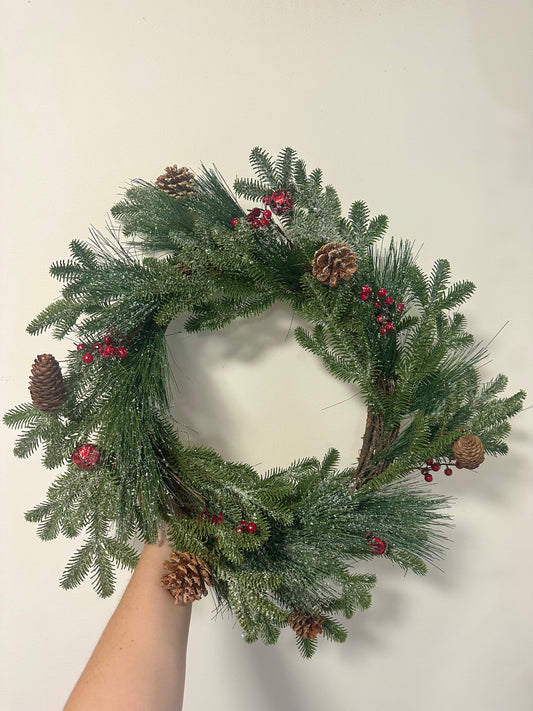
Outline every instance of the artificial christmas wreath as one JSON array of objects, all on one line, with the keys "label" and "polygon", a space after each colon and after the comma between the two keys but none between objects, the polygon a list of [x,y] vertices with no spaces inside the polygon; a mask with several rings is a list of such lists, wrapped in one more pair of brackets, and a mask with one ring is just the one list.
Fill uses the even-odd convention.
[{"label": "artificial christmas wreath", "polygon": [[[38,356],[31,372],[31,402],[11,409],[4,422],[23,429],[14,453],[25,458],[42,444],[46,468],[66,467],[49,489],[47,500],[26,514],[44,540],[86,532],[86,538],[65,569],[60,585],[70,589],[89,575],[100,596],[114,591],[114,565],[134,566],[138,558],[131,538],[154,542],[163,526],[175,551],[161,580],[177,602],[200,598],[211,586],[219,610],[230,609],[242,626],[246,640],[275,643],[282,627],[292,627],[301,653],[310,657],[320,635],[341,642],[347,634],[336,615],[349,616],[370,604],[374,576],[359,571],[361,561],[378,555],[418,574],[443,553],[448,501],[427,486],[437,472],[477,468],[486,455],[505,454],[510,417],[521,409],[524,392],[498,399],[507,382],[502,374],[483,385],[478,370],[487,352],[477,345],[457,307],[474,292],[472,282],[450,283],[450,263],[440,258],[428,276],[417,266],[410,242],[383,242],[388,220],[382,215],[371,218],[365,203],[355,202],[343,218],[337,193],[287,147],[276,160],[257,147],[250,154],[257,179],[235,180],[234,193],[254,203],[245,209],[215,169],[193,176],[188,169],[171,166],[153,184],[136,180],[111,213],[122,226],[106,238],[95,231],[88,242],[72,241],[70,260],[53,263],[51,273],[65,283],[61,295],[27,327],[35,335],[50,327],[59,340],[71,334],[77,344],[61,367],[49,353]],[[369,411],[360,452],[352,467],[338,469],[339,452],[332,448],[321,460],[310,457],[260,476],[250,465],[226,461],[208,446],[185,447],[173,427],[167,396],[168,363],[165,331],[170,322],[185,311],[187,331],[218,329],[235,320],[260,313],[280,300],[311,325],[294,331],[299,344],[320,358],[331,375],[356,386]]]}]

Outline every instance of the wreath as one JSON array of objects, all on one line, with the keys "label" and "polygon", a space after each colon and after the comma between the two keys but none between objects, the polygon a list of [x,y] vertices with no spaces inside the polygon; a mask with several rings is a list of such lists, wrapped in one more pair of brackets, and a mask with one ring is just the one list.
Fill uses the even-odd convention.
[{"label": "wreath", "polygon": [[[70,259],[53,263],[50,273],[64,283],[61,295],[27,326],[32,335],[52,327],[55,338],[76,341],[61,366],[50,353],[36,357],[30,381],[31,402],[13,408],[3,419],[11,427],[24,428],[13,451],[24,458],[42,446],[44,467],[64,469],[49,488],[46,500],[25,514],[43,540],[86,535],[64,570],[60,585],[70,589],[89,576],[99,596],[109,596],[114,589],[115,565],[133,567],[137,560],[134,538],[153,543],[164,528],[174,550],[161,580],[177,602],[198,599],[211,587],[218,611],[230,611],[241,624],[246,641],[276,642],[282,628],[291,626],[303,656],[314,653],[319,635],[342,642],[347,634],[338,618],[369,607],[375,576],[361,572],[361,562],[377,555],[420,575],[444,553],[449,501],[427,485],[434,477],[477,468],[486,455],[506,454],[509,418],[521,410],[524,392],[498,398],[508,382],[503,374],[483,384],[478,369],[488,353],[467,330],[465,317],[456,309],[475,291],[469,280],[450,284],[450,265],[445,259],[437,260],[428,276],[417,266],[412,243],[385,239],[386,216],[371,217],[364,202],[354,202],[344,218],[336,191],[323,183],[321,170],[309,171],[290,147],[275,159],[258,147],[250,153],[256,179],[236,179],[233,192],[216,169],[203,168],[197,175],[173,165],[153,183],[135,180],[111,212],[116,222],[105,235],[92,229],[89,241],[72,241]],[[298,344],[319,358],[331,375],[354,386],[368,409],[361,450],[351,467],[340,469],[338,450],[331,448],[321,460],[311,456],[260,476],[251,465],[226,461],[208,446],[185,446],[180,440],[169,409],[166,329],[174,318],[186,313],[186,331],[213,330],[264,311],[281,300],[310,325],[294,330]]]}]

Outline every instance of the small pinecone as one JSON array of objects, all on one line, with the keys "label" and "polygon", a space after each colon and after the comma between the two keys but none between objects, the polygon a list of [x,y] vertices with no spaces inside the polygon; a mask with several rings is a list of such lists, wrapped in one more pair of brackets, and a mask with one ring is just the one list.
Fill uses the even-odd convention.
[{"label": "small pinecone", "polygon": [[176,270],[183,274],[183,275],[188,276],[192,274],[192,270],[188,265],[181,263],[179,263],[175,265]]},{"label": "small pinecone", "polygon": [[34,406],[42,412],[53,412],[61,407],[64,403],[66,399],[66,393],[62,373],[59,364],[52,354],[43,354],[37,356],[32,366],[29,389]]},{"label": "small pinecone", "polygon": [[467,469],[476,469],[484,460],[484,447],[479,437],[472,435],[466,435],[461,437],[452,445],[452,449],[457,462]]},{"label": "small pinecone", "polygon": [[357,265],[356,256],[347,243],[331,242],[324,245],[316,251],[313,260],[313,274],[320,282],[328,284],[333,287],[337,286],[339,278],[347,281],[351,279],[357,270]]},{"label": "small pinecone", "polygon": [[166,167],[165,172],[156,179],[155,185],[177,200],[185,200],[195,195],[196,191],[193,174],[185,167],[178,168],[176,165]]},{"label": "small pinecone", "polygon": [[314,615],[299,611],[293,611],[289,616],[288,621],[289,625],[294,631],[298,637],[309,639],[315,639],[317,635],[323,633],[323,623],[326,617]]},{"label": "small pinecone", "polygon": [[164,570],[170,571],[161,577],[162,586],[169,591],[174,598],[176,603],[187,603],[200,599],[207,594],[206,585],[212,585],[214,581],[210,570],[206,563],[196,555],[184,552],[171,552],[170,559],[163,563]]}]

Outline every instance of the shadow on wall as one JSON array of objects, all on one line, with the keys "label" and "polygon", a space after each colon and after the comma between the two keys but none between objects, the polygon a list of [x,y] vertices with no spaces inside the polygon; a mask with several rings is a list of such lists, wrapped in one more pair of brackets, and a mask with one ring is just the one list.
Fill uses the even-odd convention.
[{"label": "shadow on wall", "polygon": [[237,320],[222,330],[196,333],[189,333],[184,330],[185,316],[173,321],[167,330],[167,341],[172,372],[171,412],[176,421],[178,432],[183,443],[190,446],[202,444],[213,448],[227,458],[233,458],[235,435],[231,425],[240,413],[236,412],[231,397],[224,397],[225,385],[241,390],[243,385],[239,382],[239,372],[227,372],[256,367],[257,378],[261,378],[261,364],[270,349],[281,349],[292,335],[293,321],[290,310],[278,304],[269,311],[252,318]]}]

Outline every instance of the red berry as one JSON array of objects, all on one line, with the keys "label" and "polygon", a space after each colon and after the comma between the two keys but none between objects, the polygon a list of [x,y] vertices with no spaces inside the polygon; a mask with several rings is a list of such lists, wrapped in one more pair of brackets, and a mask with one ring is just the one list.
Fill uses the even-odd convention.
[{"label": "red berry", "polygon": [[255,533],[257,529],[257,525],[253,522],[249,522],[246,526],[246,531],[251,534]]},{"label": "red berry", "polygon": [[405,306],[403,303],[399,302],[396,305],[396,309],[398,313],[402,313],[405,307]]},{"label": "red berry", "polygon": [[385,301],[386,305],[390,306],[391,305],[395,302],[394,301],[393,297],[389,297],[391,296],[387,297]]},{"label": "red berry", "polygon": [[370,286],[368,285],[363,285],[361,288],[362,293],[365,293],[370,294],[372,290]]},{"label": "red berry", "polygon": [[428,482],[428,483],[433,481],[433,475],[428,473],[424,477],[425,481]]},{"label": "red berry", "polygon": [[444,471],[444,474],[447,476],[449,476],[453,474],[453,472],[451,468],[450,467],[446,467]]},{"label": "red berry", "polygon": [[269,202],[273,210],[276,214],[281,215],[285,214],[289,209],[293,207],[292,199],[290,193],[284,190],[279,190],[272,193],[269,197]]},{"label": "red berry", "polygon": [[456,462],[455,466],[456,466],[457,469],[462,469],[463,467],[463,466],[460,462]]},{"label": "red berry", "polygon": [[251,214],[252,218],[257,218],[260,216],[261,212],[260,208],[256,208],[258,207],[251,209],[250,216]]},{"label": "red berry", "polygon": [[426,462],[427,465],[430,466],[434,463],[434,460],[432,459],[427,459]]},{"label": "red berry", "polygon": [[71,458],[75,465],[81,469],[86,470],[92,469],[96,465],[100,458],[101,452],[94,444],[82,444],[75,448],[74,452],[72,453]]},{"label": "red berry", "polygon": [[441,467],[442,466],[438,463],[436,462],[431,465],[431,469],[434,471],[439,471]]},{"label": "red berry", "polygon": [[369,297],[370,296],[366,293],[362,293],[361,292],[360,297],[362,301],[367,301]]},{"label": "red berry", "polygon": [[264,210],[263,213],[263,217],[268,220],[271,218],[272,214],[270,210]]},{"label": "red berry", "polygon": [[204,521],[204,517],[200,515],[198,515],[197,518],[198,521]]},{"label": "red berry", "polygon": [[110,345],[105,345],[102,349],[101,354],[103,358],[108,358],[114,355],[115,355],[115,347]]},{"label": "red berry", "polygon": [[117,349],[117,354],[122,360],[128,356],[128,352],[126,348],[122,347]]},{"label": "red berry", "polygon": [[257,219],[252,219],[252,225],[254,228],[258,228],[260,225],[260,221]]},{"label": "red berry", "polygon": [[235,527],[235,531],[238,533],[243,533],[244,530],[242,526],[240,525],[239,525]]},{"label": "red berry", "polygon": [[262,218],[260,222],[262,226],[268,226],[269,222],[269,220],[265,218]]},{"label": "red berry", "polygon": [[239,221],[238,218],[233,218],[231,221],[231,225],[234,227],[236,227]]},{"label": "red berry", "polygon": [[374,307],[377,308],[381,308],[381,304],[380,302],[376,300],[374,303]]},{"label": "red berry", "polygon": [[93,349],[98,351],[102,349],[102,344],[98,342],[93,345]]},{"label": "red berry", "polygon": [[387,289],[383,288],[380,288],[378,291],[378,296],[381,297],[386,297],[387,295]]},{"label": "red berry", "polygon": [[387,550],[387,543],[381,539],[376,536],[372,536],[370,540],[370,547],[372,551],[375,555],[383,555]]},{"label": "red berry", "polygon": [[376,318],[377,322],[381,324],[383,322],[384,318],[383,314],[379,314]]},{"label": "red berry", "polygon": [[271,199],[271,196],[269,195],[263,197],[263,203],[267,204],[270,203]]},{"label": "red berry", "polygon": [[111,336],[107,335],[103,338],[103,343],[107,345],[111,344],[112,343],[112,339]]},{"label": "red berry", "polygon": [[387,333],[393,330],[394,326],[393,325],[390,321],[386,323],[385,328]]},{"label": "red berry", "polygon": [[76,349],[77,347],[77,351],[81,351],[85,349],[86,346],[84,344],[80,343],[81,344],[77,344]]},{"label": "red berry", "polygon": [[380,333],[383,335],[387,333],[385,332],[387,332],[385,327],[383,326],[380,327]]},{"label": "red berry", "polygon": [[89,353],[87,353],[83,355],[82,360],[84,363],[89,364],[93,362],[93,355]]}]

